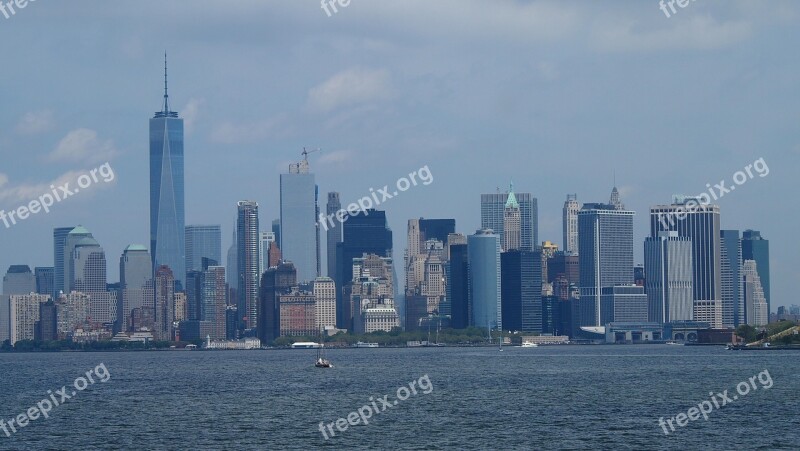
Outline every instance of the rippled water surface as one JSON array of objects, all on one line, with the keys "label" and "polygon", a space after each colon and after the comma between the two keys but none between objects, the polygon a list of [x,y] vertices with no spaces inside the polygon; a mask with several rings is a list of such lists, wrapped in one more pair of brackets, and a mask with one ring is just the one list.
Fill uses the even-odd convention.
[{"label": "rippled water surface", "polygon": [[[798,449],[800,438],[800,352],[730,352],[722,348],[655,346],[576,346],[496,349],[492,348],[348,349],[329,351],[336,368],[325,370],[313,368],[315,350],[205,352],[195,351],[100,353],[0,354],[0,418],[9,421],[65,385],[71,393],[75,379],[103,363],[111,376],[105,384],[98,380],[72,399],[8,437],[0,429],[0,449],[401,449]],[[710,398],[709,392],[735,394],[737,384],[767,370],[774,385],[769,389],[755,378],[756,389],[700,419],[665,435],[658,423],[659,417],[671,418]],[[326,440],[319,429],[320,422],[329,424],[372,402],[384,411],[340,433],[333,424],[336,436]],[[416,393],[399,402],[397,389],[413,382]],[[386,395],[391,407],[376,401]]]}]

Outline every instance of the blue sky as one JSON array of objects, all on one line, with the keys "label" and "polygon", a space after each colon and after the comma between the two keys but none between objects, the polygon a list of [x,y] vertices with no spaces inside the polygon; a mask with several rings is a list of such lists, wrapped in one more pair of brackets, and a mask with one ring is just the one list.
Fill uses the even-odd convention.
[{"label": "blue sky", "polygon": [[641,262],[649,206],[668,201],[673,193],[698,194],[751,163],[763,157],[771,170],[767,177],[756,177],[719,200],[724,228],[757,229],[771,241],[773,306],[795,303],[789,285],[799,277],[795,179],[800,158],[798,94],[800,4],[789,1],[694,1],[667,19],[655,0],[585,1],[355,0],[329,17],[315,0],[251,1],[38,1],[7,19],[0,14],[0,37],[5,44],[0,55],[0,209],[11,210],[49,191],[48,186],[109,162],[116,176],[112,183],[98,183],[6,230],[0,223],[0,269],[12,264],[52,266],[52,227],[81,224],[90,229],[107,252],[110,281],[117,281],[119,255],[128,243],[148,243],[148,120],[162,105],[163,51],[170,53],[170,103],[186,120],[186,224],[222,223],[225,250],[229,244],[238,199],[258,200],[264,229],[278,214],[278,177],[306,146],[324,150],[309,157],[322,194],[336,189],[347,204],[427,164],[435,182],[415,187],[383,204],[395,235],[395,258],[403,257],[406,221],[413,217],[455,217],[459,231],[472,234],[480,224],[479,196],[514,181],[517,191],[532,192],[539,199],[540,237],[561,244],[561,207],[568,192],[585,202],[607,201],[615,174],[625,205],[636,211],[636,262]]}]

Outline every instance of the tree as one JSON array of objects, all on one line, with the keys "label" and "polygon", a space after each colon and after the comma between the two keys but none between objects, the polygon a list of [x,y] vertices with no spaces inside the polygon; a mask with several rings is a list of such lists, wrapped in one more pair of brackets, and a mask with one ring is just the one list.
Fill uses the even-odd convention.
[{"label": "tree", "polygon": [[737,336],[741,337],[746,343],[750,343],[757,340],[758,331],[752,326],[743,324],[737,328],[736,332]]}]

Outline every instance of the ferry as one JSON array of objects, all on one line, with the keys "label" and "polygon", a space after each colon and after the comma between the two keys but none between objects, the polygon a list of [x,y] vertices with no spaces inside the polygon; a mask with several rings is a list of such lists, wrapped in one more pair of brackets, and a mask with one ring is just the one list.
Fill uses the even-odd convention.
[{"label": "ferry", "polygon": [[291,345],[292,350],[293,349],[317,349],[322,347],[322,345],[318,343],[314,342],[296,342]]},{"label": "ferry", "polygon": [[521,346],[519,347],[526,348],[533,348],[538,347],[538,344],[531,342],[523,342]]},{"label": "ferry", "polygon": [[380,344],[376,343],[370,343],[360,342],[360,341],[355,344],[351,347],[358,348],[378,348]]}]

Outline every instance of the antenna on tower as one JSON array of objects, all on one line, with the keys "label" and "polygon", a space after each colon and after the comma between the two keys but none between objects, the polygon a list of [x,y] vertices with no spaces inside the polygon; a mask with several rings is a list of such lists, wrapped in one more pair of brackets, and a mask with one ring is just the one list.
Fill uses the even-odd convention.
[{"label": "antenna on tower", "polygon": [[169,113],[168,96],[168,89],[167,66],[167,54],[165,50],[164,59],[164,113]]}]

